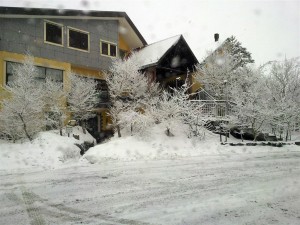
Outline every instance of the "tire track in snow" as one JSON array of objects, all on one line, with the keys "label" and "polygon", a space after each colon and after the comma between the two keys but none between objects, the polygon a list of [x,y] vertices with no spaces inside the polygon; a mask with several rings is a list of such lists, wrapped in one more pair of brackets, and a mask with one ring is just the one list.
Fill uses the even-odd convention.
[{"label": "tire track in snow", "polygon": [[33,195],[25,189],[26,188],[22,186],[20,189],[21,189],[22,196],[24,201],[27,213],[31,221],[30,224],[33,225],[46,225],[46,223],[41,214],[39,207],[36,206],[35,203],[36,202]]},{"label": "tire track in snow", "polygon": [[[8,199],[16,203],[24,202],[26,211],[30,220],[30,225],[44,225],[48,224],[44,218],[49,217],[59,219],[58,224],[60,224],[63,222],[75,222],[84,221],[88,218],[93,220],[91,224],[95,224],[95,221],[100,222],[100,225],[104,223],[118,225],[150,225],[152,224],[139,221],[115,217],[103,214],[92,214],[88,211],[80,210],[60,204],[52,203],[48,203],[47,204],[48,200],[43,198],[36,194],[28,190],[23,186],[20,187],[22,198],[18,197],[15,193],[7,193],[5,194]],[[36,203],[42,203],[40,206]]]}]

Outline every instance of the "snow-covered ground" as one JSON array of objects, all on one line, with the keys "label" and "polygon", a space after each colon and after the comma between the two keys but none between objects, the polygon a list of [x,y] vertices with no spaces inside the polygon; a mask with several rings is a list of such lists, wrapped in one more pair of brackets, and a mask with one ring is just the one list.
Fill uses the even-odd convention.
[{"label": "snow-covered ground", "polygon": [[[96,141],[89,133],[83,134],[81,127],[77,126],[73,128],[73,132],[69,138],[63,129],[63,135],[65,136],[60,136],[58,131],[40,132],[31,144],[27,139],[22,142],[14,143],[6,142],[0,139],[0,171],[3,170],[17,171],[26,168],[49,169],[57,168],[68,163],[77,162],[80,158],[80,149],[74,144],[77,143],[79,144],[85,141],[92,142],[96,143]],[[72,137],[72,134],[79,135],[79,141]]]},{"label": "snow-covered ground", "polygon": [[168,160],[132,161],[128,162],[112,161],[99,164],[85,164],[48,171],[31,171],[25,170],[21,173],[0,172],[1,179],[0,200],[1,204],[0,215],[0,224],[29,224],[33,225],[42,224],[126,224],[130,225],[186,224],[190,225],[207,224],[237,225],[248,224],[288,224],[295,225],[300,223],[300,151],[296,151],[285,148],[263,153],[247,152],[243,154],[232,154],[228,147],[228,153],[224,154]]},{"label": "snow-covered ground", "polygon": [[[151,137],[140,139],[134,137],[114,138],[106,143],[94,147],[83,157],[79,157],[79,149],[73,144],[78,142],[74,138],[62,137],[50,132],[42,133],[31,143],[16,144],[0,143],[0,224],[28,224],[33,225],[56,224],[108,224],[112,225],[123,224],[131,225],[186,224],[190,225],[207,224],[237,225],[256,224],[300,224],[300,146],[290,145],[279,148],[267,146],[223,146],[218,143],[219,136],[207,133],[205,141],[186,139],[180,136],[167,137],[158,130]],[[80,138],[94,140],[88,135]]]}]

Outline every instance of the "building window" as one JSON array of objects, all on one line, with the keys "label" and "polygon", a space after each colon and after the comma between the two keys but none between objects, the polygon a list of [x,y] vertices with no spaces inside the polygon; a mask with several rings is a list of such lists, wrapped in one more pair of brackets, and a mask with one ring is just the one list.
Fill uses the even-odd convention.
[{"label": "building window", "polygon": [[102,102],[109,102],[109,96],[108,87],[106,82],[107,81],[98,79],[96,80],[97,84],[96,89],[98,93],[99,97],[99,101]]},{"label": "building window", "polygon": [[35,78],[38,80],[45,82],[46,79],[51,79],[52,81],[59,82],[63,82],[63,70],[48,68],[46,67],[36,66],[38,72],[38,76]]},{"label": "building window", "polygon": [[47,43],[56,45],[61,46],[63,46],[63,25],[61,24],[56,23],[48,21],[44,21],[44,42]]},{"label": "building window", "polygon": [[[36,69],[37,73],[35,77],[36,80],[40,82],[45,82],[46,79],[51,79],[52,81],[59,82],[63,82],[63,70],[49,68],[40,66],[36,66]],[[23,65],[20,63],[6,61],[6,84],[9,85],[9,83],[13,81],[14,75],[13,77],[14,71],[14,69],[18,66]]]},{"label": "building window", "polygon": [[104,41],[100,41],[100,49],[101,55],[109,56],[114,57],[118,56],[117,55],[117,45],[114,43]]},{"label": "building window", "polygon": [[8,84],[13,81],[13,79],[14,69],[21,65],[21,63],[12,62],[8,62],[7,60],[6,65],[6,84]]},{"label": "building window", "polygon": [[73,28],[68,27],[68,47],[71,48],[88,52],[89,50],[89,32],[83,31]]}]

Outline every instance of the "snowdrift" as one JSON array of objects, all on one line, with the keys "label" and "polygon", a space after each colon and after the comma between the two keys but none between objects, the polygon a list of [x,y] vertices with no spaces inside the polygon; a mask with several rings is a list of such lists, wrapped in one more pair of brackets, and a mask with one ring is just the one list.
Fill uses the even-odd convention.
[{"label": "snowdrift", "polygon": [[[89,149],[89,150],[83,157],[91,163],[100,163],[109,160],[127,161],[138,160],[169,159],[175,159],[185,157],[189,157],[205,155],[228,154],[250,154],[254,152],[281,151],[281,149],[269,146],[240,146],[220,145],[219,135],[214,134],[206,130],[205,140],[187,138],[185,134],[179,132],[173,137],[169,137],[164,134],[164,129],[158,126],[151,130],[150,134],[147,137],[141,138],[134,136],[126,136],[121,138],[115,137],[111,138],[108,142],[101,144]],[[284,150],[296,150],[298,146],[284,146]],[[232,137],[227,141],[236,143],[241,141]]]},{"label": "snowdrift", "polygon": [[[205,131],[205,140],[193,139],[187,138],[185,133],[179,131],[172,137],[166,136],[164,132],[165,129],[159,126],[153,128],[148,136],[142,138],[128,135],[120,138],[115,136],[105,143],[97,145],[89,149],[89,151],[82,157],[92,163],[99,163],[111,160],[123,161],[144,160],[167,159],[175,159],[184,157],[188,157],[208,155],[227,155],[229,158],[231,154],[250,154],[258,152],[267,152],[290,151],[299,151],[299,147],[294,145],[288,145],[281,148],[278,148],[270,146],[240,146],[220,145],[220,136],[209,131]],[[241,140],[230,137],[227,142],[239,143]]]},{"label": "snowdrift", "polygon": [[60,136],[58,131],[52,131],[42,132],[38,134],[35,138],[31,144],[28,140],[22,143],[11,143],[6,141],[0,140],[0,170],[17,170],[19,169],[36,167],[44,169],[52,169],[67,163],[70,163],[76,161],[80,158],[80,149],[74,144],[77,143],[79,144],[85,141],[97,143],[96,142],[93,137],[87,132],[84,134],[81,127],[78,126],[73,128],[73,134],[80,136],[80,140],[73,138],[72,135],[69,138],[64,131],[63,135],[65,136]]}]

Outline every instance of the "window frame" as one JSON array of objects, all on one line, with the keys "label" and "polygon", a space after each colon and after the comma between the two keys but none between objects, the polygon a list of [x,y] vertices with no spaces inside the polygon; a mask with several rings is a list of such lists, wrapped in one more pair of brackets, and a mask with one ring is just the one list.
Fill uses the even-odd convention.
[{"label": "window frame", "polygon": [[[76,28],[69,26],[67,26],[67,47],[70,49],[76,50],[84,52],[88,52],[89,54],[90,50],[90,32],[86,31]],[[71,30],[79,33],[87,34],[88,36],[88,50],[81,49],[79,48],[71,47],[70,44],[69,39],[70,35],[69,31]]]},{"label": "window frame", "polygon": [[[3,60],[4,66],[4,76],[5,74],[3,81],[3,86],[7,86],[8,84],[7,63],[14,63],[22,65],[25,62],[18,61],[16,60],[6,59]],[[44,68],[45,70],[45,79],[40,79],[45,81],[47,77],[47,69],[49,69],[58,70],[62,72],[62,80],[58,82],[61,82],[64,86],[64,80],[65,70],[62,68],[47,67],[41,64],[34,64],[35,68],[36,67]]]},{"label": "window frame", "polygon": [[[53,22],[48,20],[44,20],[44,43],[57,46],[62,47],[64,47],[64,25],[59,23]],[[61,44],[59,44],[47,41],[46,38],[46,25],[47,23],[53,25],[57,26],[61,28]]]},{"label": "window frame", "polygon": [[[118,47],[117,43],[112,42],[101,39],[100,40],[100,55],[102,56],[114,58],[117,58],[119,54],[118,53]],[[104,43],[108,44],[108,55],[104,54],[102,54],[102,43]],[[110,46],[113,45],[116,47],[116,54],[115,56],[111,56],[110,51]]]}]

